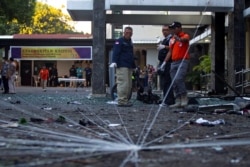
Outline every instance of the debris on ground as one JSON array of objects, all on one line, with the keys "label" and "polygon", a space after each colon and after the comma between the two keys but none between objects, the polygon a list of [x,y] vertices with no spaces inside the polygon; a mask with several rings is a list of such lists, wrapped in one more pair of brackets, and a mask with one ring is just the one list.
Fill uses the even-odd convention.
[{"label": "debris on ground", "polygon": [[199,124],[205,126],[211,126],[220,125],[224,125],[225,124],[225,120],[224,119],[220,119],[213,121],[209,121],[202,118],[198,118],[198,119],[191,123],[192,125],[192,123]]}]

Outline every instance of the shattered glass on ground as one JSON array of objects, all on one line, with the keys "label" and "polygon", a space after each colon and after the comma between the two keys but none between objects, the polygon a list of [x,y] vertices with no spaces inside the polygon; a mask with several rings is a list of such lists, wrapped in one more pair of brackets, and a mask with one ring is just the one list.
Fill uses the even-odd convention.
[{"label": "shattered glass on ground", "polygon": [[91,95],[91,89],[85,88],[76,90],[69,88],[48,88],[47,92],[43,92],[40,88],[26,87],[17,87],[17,94],[0,95],[0,150],[0,166],[67,166],[93,166],[97,167],[110,166],[130,167],[134,166],[143,167],[188,166],[196,167],[201,166],[250,166],[248,155],[250,150],[250,115],[248,111],[248,98],[239,98],[227,99],[221,103],[220,99],[197,97],[198,103],[189,105],[190,108],[172,110],[155,104],[145,104],[132,97],[133,107],[122,108],[117,106],[115,102],[111,102],[111,97],[95,97]]}]

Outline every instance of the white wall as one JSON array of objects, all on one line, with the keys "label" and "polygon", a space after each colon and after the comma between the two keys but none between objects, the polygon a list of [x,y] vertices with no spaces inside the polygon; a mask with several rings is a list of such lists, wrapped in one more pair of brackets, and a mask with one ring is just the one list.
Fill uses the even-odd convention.
[{"label": "white wall", "polygon": [[[153,25],[130,25],[133,29],[133,34],[132,39],[135,41],[155,41],[158,39],[155,37],[162,37],[162,25],[157,25],[159,26]],[[146,47],[147,53],[146,61],[146,65],[148,64],[152,65],[156,68],[158,64],[158,52],[156,48],[156,43],[151,45],[155,45],[155,48],[151,46],[150,47]],[[127,24],[126,26],[128,26]]]},{"label": "white wall", "polygon": [[[156,40],[157,35],[158,36],[162,36],[162,30],[161,32],[162,25],[158,26],[154,25],[128,25],[131,26],[133,29],[133,34],[132,39],[136,41],[141,40]],[[127,24],[126,26],[128,26]]]},{"label": "white wall", "polygon": [[155,66],[153,67],[156,68],[158,64],[158,51],[155,49],[147,49],[146,66],[148,64]]},{"label": "white wall", "polygon": [[57,61],[58,76],[64,76],[65,75],[69,76],[69,70],[74,63],[74,61]]}]

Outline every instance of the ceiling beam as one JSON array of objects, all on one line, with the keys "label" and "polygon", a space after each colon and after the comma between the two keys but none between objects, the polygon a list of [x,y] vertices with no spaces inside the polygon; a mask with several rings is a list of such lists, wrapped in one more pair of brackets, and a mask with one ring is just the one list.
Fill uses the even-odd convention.
[{"label": "ceiling beam", "polygon": [[250,17],[250,7],[246,9],[243,11],[244,18],[245,17]]},{"label": "ceiling beam", "polygon": [[174,21],[178,21],[182,23],[184,25],[206,25],[211,24],[211,21],[212,19],[210,15],[146,15],[130,14],[124,15],[120,14],[108,14],[106,17],[106,22],[109,23],[125,24],[140,25],[159,25],[170,24]]}]

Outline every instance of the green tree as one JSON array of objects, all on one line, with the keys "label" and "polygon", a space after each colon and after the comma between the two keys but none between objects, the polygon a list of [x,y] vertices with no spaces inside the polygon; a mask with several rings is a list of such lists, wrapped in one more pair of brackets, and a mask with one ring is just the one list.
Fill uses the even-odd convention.
[{"label": "green tree", "polygon": [[3,35],[9,35],[17,33],[19,33],[20,26],[27,25],[25,24],[30,24],[31,19],[34,13],[34,9],[36,2],[36,0],[0,0],[0,34]]},{"label": "green tree", "polygon": [[48,33],[46,34],[66,33],[74,33],[75,31],[74,27],[70,25],[70,21],[72,21],[69,15],[64,14],[61,10],[39,2],[36,2],[35,12],[30,23],[21,27],[20,32],[22,34],[43,34]]}]

